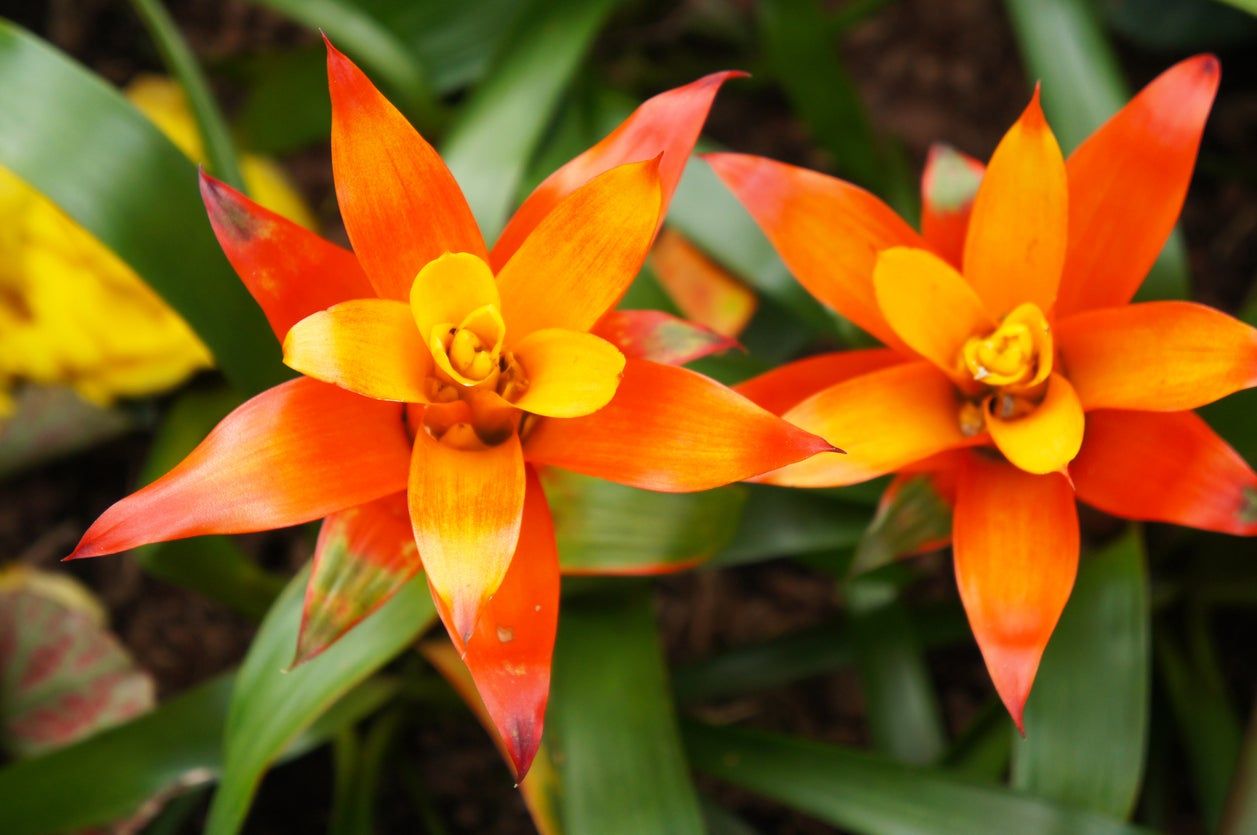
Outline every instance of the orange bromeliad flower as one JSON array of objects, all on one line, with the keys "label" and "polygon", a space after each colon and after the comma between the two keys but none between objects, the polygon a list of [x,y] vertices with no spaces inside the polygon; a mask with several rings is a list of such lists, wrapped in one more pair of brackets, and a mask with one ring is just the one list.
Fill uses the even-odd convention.
[{"label": "orange bromeliad flower", "polygon": [[[784,417],[843,446],[849,455],[817,457],[764,476],[765,483],[810,487],[849,485],[892,472],[933,471],[954,487],[953,545],[960,596],[994,684],[1018,726],[1040,659],[1073,585],[1080,550],[1075,498],[1109,513],[1243,535],[1257,534],[1257,474],[1191,410],[1257,383],[1257,330],[1210,308],[1182,301],[1128,304],[1177,222],[1220,73],[1216,58],[1202,55],[1167,70],[1065,160],[1040,109],[1038,94],[997,147],[988,165],[935,154],[925,178],[925,236],[919,235],[872,195],[843,181],[769,160],[727,153],[706,158],[759,223],[794,274],[813,294],[889,346],[808,358],[746,382],[738,390]],[[972,201],[943,194],[933,181],[944,160],[977,185]]]},{"label": "orange bromeliad flower", "polygon": [[548,464],[654,491],[692,491],[712,488],[796,462],[833,447],[704,376],[639,356],[632,345],[651,344],[650,329],[679,325],[674,319],[618,313],[613,334],[626,337],[622,347],[598,335],[600,321],[636,277],[716,92],[729,73],[713,75],[649,100],[607,138],[553,174],[526,200],[491,251],[487,249],[463,195],[441,159],[356,67],[328,45],[335,186],[353,253],[306,232],[206,176],[202,193],[220,244],[283,342],[285,362],[305,376],[261,393],[231,414],[174,471],[108,509],[84,536],[72,558],[96,556],[181,537],[271,529],[328,517],[316,550],[299,659],[314,655],[370,610],[349,600],[350,617],[311,620],[311,612],[333,592],[319,583],[320,565],[344,559],[347,541],[379,570],[409,577],[422,565],[442,617],[502,735],[517,774],[526,772],[540,741],[557,619],[559,568],[550,513],[534,468]]}]

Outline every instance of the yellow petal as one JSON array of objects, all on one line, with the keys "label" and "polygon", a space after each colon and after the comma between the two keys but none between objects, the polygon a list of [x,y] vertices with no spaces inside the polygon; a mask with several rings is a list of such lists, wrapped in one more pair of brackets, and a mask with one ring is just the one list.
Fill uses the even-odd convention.
[{"label": "yellow petal", "polygon": [[502,583],[519,539],[525,492],[525,469],[518,436],[512,435],[501,445],[479,450],[463,449],[433,439],[425,429],[417,431],[409,479],[408,502],[412,525],[430,585],[451,614],[452,630],[465,640],[470,637],[481,607]]},{"label": "yellow petal", "polygon": [[499,307],[499,296],[496,282],[488,264],[477,256],[467,253],[447,253],[426,264],[420,271],[411,286],[410,301],[413,317],[425,342],[431,338],[433,330],[437,325],[462,323],[472,312],[487,305]]},{"label": "yellow petal", "polygon": [[1010,462],[1022,470],[1034,474],[1045,474],[1063,470],[1078,453],[1082,443],[1085,419],[1078,397],[1070,383],[1059,374],[1051,374],[1045,397],[1033,411],[1018,417],[1005,418],[1001,416],[1004,395],[996,394],[987,410],[987,427],[995,444]]},{"label": "yellow petal", "polygon": [[958,272],[939,257],[925,250],[905,247],[896,247],[883,251],[878,257],[873,276],[874,288],[878,305],[888,324],[909,347],[954,378],[959,373],[961,348],[970,337],[995,329],[995,323],[972,288]]},{"label": "yellow petal", "polygon": [[302,319],[290,329],[284,341],[284,363],[301,373],[374,399],[404,402],[426,402],[424,384],[431,372],[432,360],[417,331],[405,303],[385,299],[359,299],[341,303]]},{"label": "yellow petal", "polygon": [[569,418],[591,414],[606,405],[616,393],[625,365],[625,356],[610,342],[591,334],[556,328],[548,328],[532,332],[515,346],[514,353],[528,381],[528,388],[514,401],[517,407],[526,411],[551,417]]}]

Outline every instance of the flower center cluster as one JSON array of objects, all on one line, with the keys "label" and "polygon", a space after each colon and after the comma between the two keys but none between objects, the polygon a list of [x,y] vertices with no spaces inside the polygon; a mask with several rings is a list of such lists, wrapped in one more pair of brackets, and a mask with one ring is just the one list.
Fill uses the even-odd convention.
[{"label": "flower center cluster", "polygon": [[428,343],[435,362],[435,372],[426,383],[428,397],[434,403],[447,403],[466,398],[473,392],[493,392],[509,403],[521,396],[530,386],[523,366],[513,352],[504,350],[505,327],[497,305],[487,304],[472,311],[458,323],[443,322],[434,327],[428,337]]},{"label": "flower center cluster", "polygon": [[1032,412],[1044,393],[1046,383],[1053,369],[1053,339],[1048,321],[1040,309],[1031,302],[1015,307],[991,333],[973,336],[964,343],[958,361],[961,371],[980,387],[978,399],[984,403],[980,408],[975,401],[962,407],[960,418],[962,429],[969,435],[982,431],[985,411],[1002,420],[1009,420]]}]

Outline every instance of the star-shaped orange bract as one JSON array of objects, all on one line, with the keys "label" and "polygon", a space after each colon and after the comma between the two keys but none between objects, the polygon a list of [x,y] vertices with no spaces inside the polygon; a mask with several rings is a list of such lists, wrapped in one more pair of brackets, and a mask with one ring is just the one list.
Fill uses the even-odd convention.
[{"label": "star-shaped orange bract", "polygon": [[333,169],[337,196],[353,251],[344,250],[261,208],[220,182],[203,176],[202,193],[219,242],[283,343],[285,363],[305,375],[256,396],[223,420],[204,442],[167,475],[113,506],[87,531],[72,558],[92,557],[186,536],[257,531],[327,518],[315,557],[298,660],[314,655],[388,596],[325,585],[320,578],[353,553],[393,589],[423,566],[440,614],[501,734],[518,776],[526,771],[540,742],[558,612],[559,566],[550,514],[535,468],[552,465],[646,489],[691,492],[727,484],[831,450],[832,446],[704,376],[639,355],[653,328],[680,326],[675,318],[619,312],[607,335],[631,335],[631,344],[610,342],[600,325],[639,271],[716,92],[729,73],[716,74],[648,100],[607,138],[551,175],[525,201],[489,251],[461,191],[439,156],[354,65],[329,45]]},{"label": "star-shaped orange bract", "polygon": [[[1257,330],[1206,306],[1180,301],[1129,304],[1179,217],[1220,74],[1216,58],[1200,55],[1162,74],[1065,160],[1039,106],[1038,92],[985,166],[949,153],[934,154],[925,177],[924,237],[863,189],[827,176],[757,157],[721,153],[706,158],[755,218],[795,275],[814,295],[889,347],[808,358],[740,385],[740,391],[778,414],[841,445],[849,455],[816,457],[762,477],[767,483],[811,487],[848,485],[893,472],[942,472],[954,490],[953,544],[960,595],[995,685],[1018,726],[1042,653],[1072,588],[1080,549],[1075,498],[1110,513],[1244,535],[1257,534],[1257,479],[1250,467],[1191,410],[1257,383]],[[954,168],[942,183],[943,164]]]}]

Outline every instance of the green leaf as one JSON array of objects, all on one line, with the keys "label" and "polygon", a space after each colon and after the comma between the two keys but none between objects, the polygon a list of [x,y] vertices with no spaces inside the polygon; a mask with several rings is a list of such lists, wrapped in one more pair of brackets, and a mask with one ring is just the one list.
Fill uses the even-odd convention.
[{"label": "green leaf", "polygon": [[717,803],[707,798],[702,798],[702,810],[706,832],[710,835],[756,835],[757,831],[735,814]]},{"label": "green leaf", "polygon": [[614,835],[621,833],[700,833],[704,832],[698,801],[682,751],[648,593],[636,584],[616,583],[616,591],[565,598],[555,655],[551,697],[547,717],[547,742],[558,771],[562,822],[566,832]]},{"label": "green leaf", "polygon": [[1007,710],[999,699],[992,697],[960,735],[942,763],[949,772],[966,777],[991,782],[1002,782],[1010,760],[1014,727],[1009,721]]},{"label": "green leaf", "polygon": [[234,124],[243,144],[259,154],[281,155],[327,141],[330,135],[331,111],[327,85],[325,48],[321,44],[284,51],[270,51],[241,61],[237,71],[247,89],[245,100],[237,111]]},{"label": "green leaf", "polygon": [[1217,0],[1221,2],[1246,12],[1251,15],[1257,16],[1257,0]]},{"label": "green leaf", "polygon": [[201,69],[171,16],[159,0],[130,0],[132,6],[151,36],[167,68],[183,90],[196,123],[212,174],[242,191],[245,185],[230,132]]},{"label": "green leaf", "polygon": [[747,488],[749,497],[732,543],[717,556],[715,562],[720,565],[731,565],[810,554],[829,554],[854,547],[859,541],[872,515],[868,508],[849,502],[836,500],[828,494],[767,486],[751,485]]},{"label": "green leaf", "polygon": [[412,0],[357,0],[357,4],[369,12],[400,39],[423,65],[434,88],[443,94],[473,84],[489,70],[495,57],[522,17],[530,12],[530,4],[516,0],[478,0],[474,3],[443,2],[417,3]]},{"label": "green leaf", "polygon": [[267,7],[326,35],[341,50],[356,60],[383,86],[387,88],[395,105],[425,129],[432,130],[441,123],[443,114],[422,67],[412,56],[406,45],[386,26],[351,0],[253,0],[255,4]]},{"label": "green leaf", "polygon": [[534,0],[494,63],[488,78],[476,89],[443,145],[443,156],[470,203],[486,240],[494,240],[505,224],[509,210],[514,205],[529,161],[535,152],[544,131],[557,110],[559,99],[571,82],[599,30],[619,0]]},{"label": "green leaf", "polygon": [[926,666],[922,647],[906,607],[897,599],[899,590],[875,577],[863,577],[849,584],[847,595],[851,617],[851,633],[872,738],[877,749],[901,762],[923,765],[939,760],[947,748],[941,709]]},{"label": "green leaf", "polygon": [[1082,561],[1073,591],[1043,657],[1025,712],[1025,737],[1015,740],[1011,779],[1014,786],[1049,799],[1121,818],[1130,817],[1140,790],[1147,744],[1150,676],[1150,614],[1147,566],[1139,533],[1133,529],[1117,541]]},{"label": "green leaf", "polygon": [[381,774],[384,767],[384,761],[396,742],[403,714],[395,709],[386,713],[373,723],[359,745],[357,733],[348,728],[341,731],[334,740],[337,774],[329,834],[334,835],[369,835],[375,831],[374,821],[375,805],[379,795]]},{"label": "green leaf", "polygon": [[[843,617],[762,643],[739,647],[677,669],[674,673],[674,687],[678,700],[684,704],[707,702],[787,685],[797,681],[847,668],[856,663],[848,621]],[[921,639],[926,648],[951,645],[969,638],[970,632],[962,610],[952,602],[944,606],[909,610],[914,631]]]},{"label": "green leaf", "polygon": [[746,496],[744,489],[734,486],[697,493],[671,494],[642,490],[550,467],[542,472],[542,481],[555,523],[555,533],[563,571],[578,574],[640,574],[682,569],[706,561],[729,541]]},{"label": "green leaf", "polygon": [[[216,778],[222,764],[222,734],[235,677],[226,674],[191,689],[140,718],[43,756],[17,763],[0,770],[0,830],[7,835],[42,835],[102,826],[128,817],[146,802]],[[398,683],[374,679],[355,688],[287,748],[282,758],[293,758],[323,743],[331,734],[371,713],[397,692]],[[72,798],[74,802],[50,802],[50,798]]]},{"label": "green leaf", "polygon": [[1128,835],[1142,831],[1112,819],[999,788],[973,783],[936,771],[924,770],[852,749],[752,731],[688,723],[682,728],[686,747],[696,768],[713,776],[772,799],[842,829],[898,835],[985,835],[1025,835],[1065,833],[1072,835]]},{"label": "green leaf", "polygon": [[[40,835],[107,824],[131,816],[142,804],[183,784],[190,785],[213,778],[220,756],[221,732],[233,679],[225,675],[173,699],[143,717],[46,756],[14,764],[0,771],[0,830],[11,835]],[[52,803],[50,797],[73,797],[73,803]]]},{"label": "green leaf", "polygon": [[[1130,95],[1114,50],[1105,35],[1090,0],[1004,0],[1030,77],[1041,81],[1043,106],[1053,130],[1066,152],[1074,148],[1126,103]],[[1189,293],[1189,276],[1186,249],[1180,234],[1176,231],[1167,242],[1166,246],[1137,295],[1138,300],[1185,298]]]},{"label": "green leaf", "polygon": [[211,231],[198,193],[196,167],[118,92],[55,49],[11,23],[0,21],[0,111],[6,115],[0,130],[0,162],[37,189],[124,260],[191,325],[211,349],[220,368],[243,394],[255,393],[288,377],[272,334],[262,314],[228,264]]},{"label": "green leaf", "polygon": [[841,62],[835,37],[818,0],[768,0],[759,5],[759,18],[765,55],[772,73],[784,89],[794,111],[810,130],[817,142],[829,152],[836,170],[842,175],[890,199],[902,211],[911,215],[915,199],[913,185],[896,176],[903,168],[886,165],[886,154],[899,152],[877,137],[853,83]]},{"label": "green leaf", "polygon": [[435,610],[424,579],[415,578],[380,609],[319,657],[285,673],[296,645],[308,568],[299,573],[284,591],[261,626],[238,675],[224,737],[224,773],[211,807],[207,831],[213,835],[238,832],[262,777],[283,749],[342,695],[383,666],[414,641],[435,620]]},{"label": "green leaf", "polygon": [[1157,671],[1178,728],[1179,739],[1186,752],[1189,772],[1208,830],[1215,830],[1220,822],[1229,787],[1239,761],[1243,729],[1217,672],[1205,658],[1188,656],[1170,632],[1158,630],[1155,637]]},{"label": "green leaf", "polygon": [[[150,575],[179,586],[192,589],[213,598],[254,619],[261,619],[283,587],[284,579],[262,569],[241,551],[233,539],[223,536],[207,536],[145,546],[135,551],[139,564]],[[148,484],[168,472],[194,449],[223,417],[239,403],[236,393],[226,388],[193,388],[179,395],[170,409],[153,442],[139,480],[140,484]]]}]

